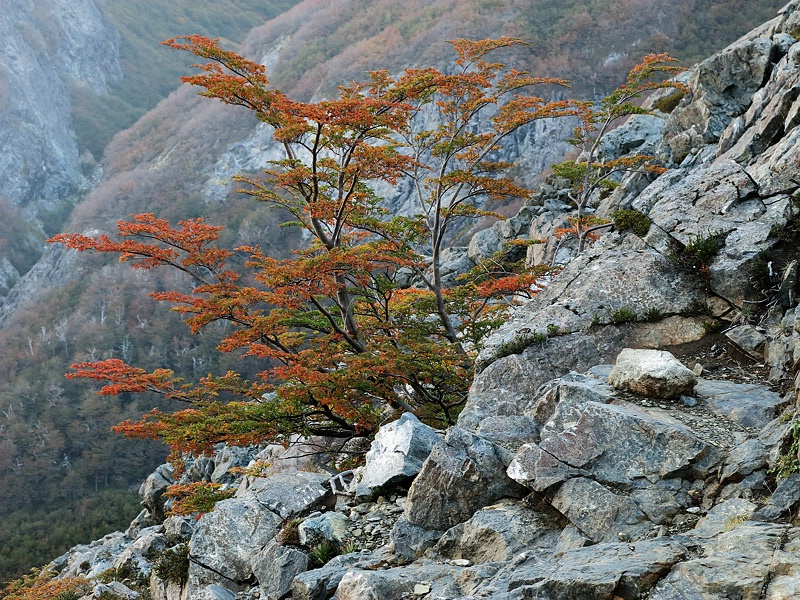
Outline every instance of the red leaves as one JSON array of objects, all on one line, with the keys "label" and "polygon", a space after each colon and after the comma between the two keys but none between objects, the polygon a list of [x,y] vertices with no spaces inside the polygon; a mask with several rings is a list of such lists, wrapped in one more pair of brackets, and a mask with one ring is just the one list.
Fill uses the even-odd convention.
[{"label": "red leaves", "polygon": [[222,267],[232,252],[211,245],[217,240],[222,227],[209,225],[201,218],[179,221],[179,229],[173,229],[167,220],[155,218],[152,213],[133,215],[133,222],[118,221],[119,236],[152,240],[158,243],[146,243],[134,240],[112,241],[106,234],[93,237],[77,234],[59,234],[47,241],[51,243],[61,243],[70,248],[81,251],[90,250],[120,254],[120,261],[132,261],[134,268],[150,269],[157,266],[170,265],[190,274],[205,284],[205,272],[212,272],[219,280],[234,281],[239,277],[232,271],[227,271]]},{"label": "red leaves", "polygon": [[[233,372],[187,384],[166,368],[148,372],[116,360],[77,364],[69,376],[105,381],[101,394],[154,392],[190,404],[188,409],[169,414],[155,410],[136,422],[124,422],[115,429],[129,437],[161,439],[171,446],[176,461],[183,453],[205,452],[221,441],[239,445],[258,444],[292,434],[348,437],[373,433],[392,411],[413,410],[434,424],[452,425],[465,399],[472,372],[472,359],[485,335],[506,316],[506,308],[520,298],[535,295],[542,272],[527,270],[518,258],[492,257],[452,291],[444,288],[440,268],[442,245],[454,223],[490,214],[480,209],[479,199],[524,197],[529,193],[505,175],[512,165],[492,158],[510,133],[538,119],[572,115],[583,119],[580,139],[592,139],[597,115],[589,103],[547,100],[521,93],[531,86],[567,85],[563,80],[536,77],[484,60],[490,51],[522,43],[515,39],[452,42],[457,55],[454,70],[410,69],[396,79],[385,71],[373,72],[368,83],[343,86],[337,99],[320,102],[297,102],[270,88],[263,66],[221,48],[216,40],[191,35],[164,43],[210,61],[198,66],[200,72],[183,80],[203,88],[200,94],[252,109],[258,118],[272,125],[286,157],[273,163],[266,180],[240,178],[250,196],[288,210],[307,235],[308,244],[285,260],[268,257],[256,245],[235,249],[250,255],[241,273],[226,266],[235,252],[216,246],[220,229],[196,218],[180,222],[176,228],[149,213],[118,224],[120,242],[107,236],[59,235],[52,239],[74,249],[116,253],[139,269],[166,265],[190,274],[198,285],[191,291],[157,291],[151,296],[175,306],[195,334],[214,322],[225,321],[227,330],[217,349],[256,358],[262,365],[254,383]],[[390,218],[374,190],[408,179],[420,205],[414,218]],[[664,58],[654,58],[628,81],[635,91],[650,74],[662,70]],[[427,130],[420,112],[438,109],[441,124]],[[425,289],[398,289],[397,281],[414,277]],[[430,260],[413,249],[430,248]],[[493,118],[480,118],[488,108]]]},{"label": "red leaves", "polygon": [[176,384],[183,380],[173,377],[173,371],[166,369],[159,369],[149,374],[143,369],[129,366],[119,359],[109,359],[104,361],[76,363],[70,366],[75,372],[66,374],[67,379],[84,378],[111,382],[98,392],[103,395],[116,395],[127,392],[133,393],[154,392],[166,394],[174,393]]}]

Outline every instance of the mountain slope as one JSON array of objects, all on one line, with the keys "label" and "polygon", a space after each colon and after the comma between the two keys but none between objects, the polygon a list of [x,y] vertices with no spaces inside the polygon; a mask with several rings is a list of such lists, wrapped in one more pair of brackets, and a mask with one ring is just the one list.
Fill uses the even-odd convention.
[{"label": "mountain slope", "polygon": [[[106,431],[109,424],[141,413],[155,401],[126,399],[113,404],[97,398],[90,386],[64,381],[61,375],[72,361],[103,357],[122,357],[144,367],[168,366],[190,378],[227,365],[217,363],[213,338],[191,338],[178,319],[145,297],[149,289],[186,284],[163,276],[146,276],[118,266],[52,249],[12,290],[2,310],[0,369],[11,376],[0,384],[0,406],[10,415],[1,417],[0,515],[12,512],[22,494],[44,507],[74,506],[105,488],[126,488],[164,454],[161,449],[124,442]],[[734,38],[773,12],[781,2],[759,3],[738,2],[678,3],[665,20],[660,3],[653,0],[560,2],[527,2],[507,0],[446,1],[307,0],[250,33],[241,51],[268,64],[275,83],[299,98],[328,95],[338,83],[360,77],[364,69],[385,67],[397,72],[407,65],[441,64],[449,51],[448,38],[511,35],[536,41],[530,47],[502,58],[538,74],[562,75],[576,79],[575,93],[601,92],[649,50],[705,49],[708,53],[731,39],[715,39],[696,26],[726,8],[736,16],[730,32]],[[229,176],[241,170],[255,171],[276,155],[270,148],[270,134],[247,113],[196,97],[194,90],[182,87],[109,143],[102,163],[103,179],[76,207],[67,230],[111,230],[115,221],[134,212],[149,211],[173,220],[201,215],[227,226],[225,241],[231,244],[257,242],[277,256],[300,242],[280,226],[281,217],[234,194]],[[509,158],[524,157],[521,179],[530,182],[567,147],[555,141],[564,128],[538,129],[518,139]],[[69,541],[37,531],[40,545],[0,566],[5,574],[48,559],[40,554],[60,551]],[[25,518],[20,512],[0,523],[0,546],[8,539],[1,531]],[[152,98],[133,107],[140,111]],[[103,148],[102,135],[92,143]],[[120,81],[112,89],[125,90]],[[135,19],[127,25],[134,32]]]}]

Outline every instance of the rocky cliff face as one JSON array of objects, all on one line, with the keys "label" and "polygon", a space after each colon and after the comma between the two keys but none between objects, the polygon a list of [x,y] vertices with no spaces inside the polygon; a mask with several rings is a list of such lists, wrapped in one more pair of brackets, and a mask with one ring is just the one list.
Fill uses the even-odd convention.
[{"label": "rocky cliff face", "polygon": [[[791,378],[800,364],[800,312],[797,301],[797,168],[800,161],[797,80],[800,75],[800,2],[794,1],[773,20],[686,74],[690,90],[675,110],[644,127],[637,120],[621,128],[610,152],[623,152],[647,142],[673,165],[652,183],[634,175],[593,207],[600,216],[631,207],[647,217],[648,227],[626,232],[620,224],[579,257],[554,246],[546,251],[567,263],[551,284],[496,333],[479,358],[480,369],[457,427],[437,433],[408,415],[380,430],[360,470],[337,473],[307,454],[325,440],[297,440],[288,448],[220,449],[215,456],[198,459],[180,481],[214,481],[237,490],[196,522],[175,516],[162,521],[165,489],[175,477],[165,464],[141,488],[144,510],[128,531],[73,550],[53,563],[62,577],[128,567],[147,576],[154,599],[276,598],[357,600],[367,598],[625,599],[734,598],[779,600],[800,594],[800,529],[790,522],[800,505],[795,406],[799,390]],[[556,181],[530,206],[459,253],[452,269],[507,239],[545,234],[567,214]],[[232,475],[230,466],[269,465],[258,478]],[[170,559],[186,570],[168,571]],[[698,263],[696,252],[713,245]],[[659,348],[671,347],[682,361]]]},{"label": "rocky cliff face", "polygon": [[22,272],[26,271],[43,250],[44,230],[54,214],[68,214],[69,207],[76,202],[79,192],[88,186],[87,173],[82,173],[80,157],[72,126],[69,88],[85,86],[98,93],[105,91],[108,82],[121,76],[118,33],[106,23],[93,0],[9,0],[0,14],[0,34],[4,42],[0,46],[0,142],[3,148],[0,165],[3,176],[0,186],[0,200],[10,229],[1,235],[13,248],[4,250],[3,288],[10,288]]},{"label": "rocky cliff face", "polygon": [[16,205],[30,206],[32,211],[56,208],[59,202],[76,191],[81,181],[78,152],[71,126],[68,84],[88,86],[97,92],[105,91],[108,81],[121,77],[118,48],[120,35],[105,22],[93,0],[63,1],[12,0],[0,16],[0,32],[3,38],[0,79],[5,105],[0,113],[0,136],[4,149],[0,167],[5,175],[0,186],[0,197]]}]

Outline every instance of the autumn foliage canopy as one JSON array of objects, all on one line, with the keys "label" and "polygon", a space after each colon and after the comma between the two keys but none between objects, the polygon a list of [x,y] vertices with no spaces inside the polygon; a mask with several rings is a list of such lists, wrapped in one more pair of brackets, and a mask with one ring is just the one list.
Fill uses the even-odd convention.
[{"label": "autumn foliage canopy", "polygon": [[[149,372],[115,359],[75,364],[69,376],[105,381],[101,394],[154,392],[187,403],[187,408],[170,414],[155,409],[137,422],[124,422],[116,428],[127,436],[162,439],[172,447],[174,460],[186,452],[199,453],[222,441],[242,445],[282,439],[290,433],[348,438],[368,435],[399,412],[409,410],[433,424],[452,425],[466,398],[474,357],[485,334],[498,324],[515,297],[535,295],[540,272],[497,256],[483,263],[450,290],[444,285],[441,268],[443,248],[466,219],[487,216],[481,208],[485,199],[525,198],[528,194],[505,174],[511,165],[495,158],[510,134],[539,118],[576,117],[584,124],[575,132],[589,139],[594,121],[587,103],[563,100],[550,101],[528,93],[535,86],[566,86],[566,81],[535,77],[487,60],[488,53],[520,42],[510,39],[453,42],[456,60],[446,72],[432,68],[409,69],[395,78],[386,71],[370,72],[368,81],[344,86],[335,100],[300,103],[271,88],[263,66],[221,48],[216,40],[191,35],[164,43],[208,61],[184,81],[202,88],[201,95],[247,108],[272,129],[284,155],[262,177],[239,177],[243,193],[286,211],[288,224],[305,230],[309,242],[287,259],[271,258],[255,245],[228,250],[217,245],[220,229],[196,218],[173,225],[151,214],[134,215],[132,222],[119,222],[119,237],[62,234],[52,239],[74,249],[116,253],[135,268],[171,267],[194,279],[192,293],[153,292],[154,299],[172,304],[194,333],[222,320],[230,326],[218,349],[257,358],[264,369],[251,381],[234,372],[207,376],[192,384],[165,368]],[[403,181],[418,205],[412,216],[389,215],[375,189]],[[434,128],[424,128],[429,113],[437,113]]]}]

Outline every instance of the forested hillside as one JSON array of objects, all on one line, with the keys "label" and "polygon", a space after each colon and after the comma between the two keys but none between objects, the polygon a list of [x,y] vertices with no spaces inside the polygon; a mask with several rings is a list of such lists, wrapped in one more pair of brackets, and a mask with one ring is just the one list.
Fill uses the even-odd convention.
[{"label": "forested hillside", "polygon": [[[396,73],[406,66],[441,65],[449,49],[448,38],[517,36],[531,45],[501,58],[536,75],[564,76],[576,82],[569,94],[588,96],[610,90],[645,53],[668,51],[689,63],[711,53],[773,15],[783,0],[685,2],[585,0],[540,1],[502,0],[306,0],[302,2],[122,2],[106,0],[103,16],[119,30],[122,78],[109,83],[108,94],[72,87],[71,94],[77,144],[102,163],[102,179],[76,204],[65,231],[112,230],[116,220],[140,211],[175,220],[199,216],[227,226],[222,238],[229,245],[256,242],[276,256],[301,243],[290,230],[279,227],[283,216],[236,194],[229,177],[241,170],[255,171],[272,158],[268,131],[258,128],[251,114],[196,97],[195,91],[184,86],[156,105],[178,82],[192,60],[156,43],[171,35],[197,32],[223,38],[223,45],[232,46],[250,26],[257,26],[236,49],[266,64],[274,82],[296,98],[325,97],[340,83],[361,78],[365,69],[387,68]],[[127,523],[137,511],[132,487],[167,454],[162,447],[125,441],[108,431],[112,424],[148,411],[155,400],[99,398],[91,385],[62,378],[72,361],[117,357],[145,368],[168,367],[189,379],[235,364],[244,373],[254,369],[231,356],[219,360],[213,337],[191,337],[179,318],[147,297],[149,290],[190,284],[167,274],[146,274],[94,257],[76,256],[54,247],[11,291],[0,315],[0,371],[10,375],[0,385],[0,580],[45,561],[77,542],[97,536],[101,521],[111,529]],[[531,137],[519,144],[520,154],[554,142]],[[61,214],[50,227],[53,234],[68,214]],[[21,497],[37,510],[19,508]],[[260,26],[267,18],[286,8],[279,17]]]}]

